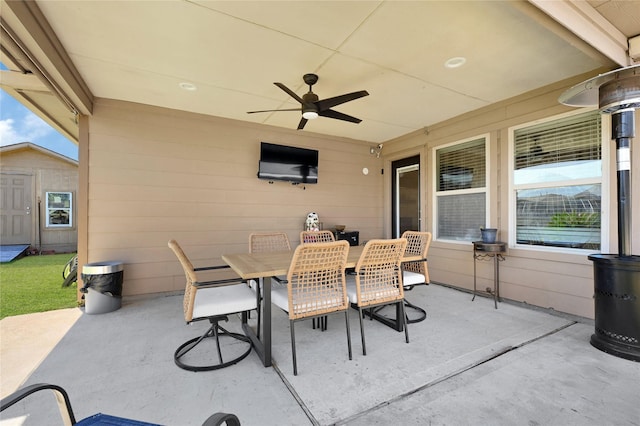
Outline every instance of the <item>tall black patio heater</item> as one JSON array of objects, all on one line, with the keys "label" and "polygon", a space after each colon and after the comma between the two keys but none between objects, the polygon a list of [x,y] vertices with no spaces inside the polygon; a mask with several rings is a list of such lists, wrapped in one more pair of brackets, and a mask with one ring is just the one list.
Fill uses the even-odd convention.
[{"label": "tall black patio heater", "polygon": [[574,86],[560,96],[559,101],[565,105],[576,106],[598,105],[601,113],[612,115],[612,137],[616,142],[617,183],[618,239],[618,254],[594,254],[587,257],[594,263],[595,333],[591,336],[591,344],[598,349],[619,357],[640,362],[640,256],[632,255],[631,246],[631,142],[634,137],[635,117],[635,109],[640,107],[640,64],[606,73]]}]

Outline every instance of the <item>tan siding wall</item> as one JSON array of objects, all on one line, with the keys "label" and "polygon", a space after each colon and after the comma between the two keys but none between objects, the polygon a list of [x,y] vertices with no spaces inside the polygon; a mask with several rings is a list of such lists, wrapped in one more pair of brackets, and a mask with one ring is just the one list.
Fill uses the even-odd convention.
[{"label": "tan siding wall", "polygon": [[[434,186],[432,174],[432,156],[434,147],[483,134],[490,133],[490,224],[499,229],[499,238],[503,241],[509,241],[509,175],[509,127],[575,110],[561,105],[557,101],[559,95],[566,89],[592,76],[584,75],[459,117],[393,141],[385,143],[385,166],[388,171],[392,160],[411,152],[419,152],[424,156],[426,165],[424,198],[426,218],[426,229],[433,232],[434,215],[432,210]],[[500,264],[500,289],[503,297],[586,317],[593,318],[593,265],[587,258],[588,252],[574,254],[511,248],[506,253],[506,260]],[[460,244],[438,241],[434,238],[429,258],[431,280],[467,289],[473,289],[473,266],[472,247],[470,243]],[[602,238],[609,243],[609,252],[617,253],[616,189],[615,142],[610,142],[608,184],[604,181],[603,192],[609,190],[610,205],[605,207],[604,215],[609,215],[610,223]],[[491,262],[478,262],[478,288],[493,287],[493,266]],[[640,172],[632,175],[633,198],[633,212],[640,212]],[[632,236],[633,254],[640,255],[640,220],[634,220]],[[636,149],[633,154],[634,171],[640,163],[640,150]],[[388,198],[385,202],[385,214],[391,208]]]},{"label": "tan siding wall", "polygon": [[[0,157],[0,170],[4,173],[20,173],[27,174],[33,177],[32,187],[33,201],[32,213],[37,215],[38,209],[38,199],[41,199],[41,211],[38,220],[32,220],[32,246],[46,251],[53,250],[59,252],[72,252],[77,250],[77,217],[75,205],[78,187],[78,166],[69,162],[30,148],[26,148],[4,153]],[[52,191],[73,192],[73,226],[69,228],[46,228],[46,192]],[[37,232],[39,226],[42,232]]]},{"label": "tan siding wall", "polygon": [[[361,241],[382,236],[382,161],[369,154],[367,142],[317,136],[312,133],[262,126],[205,116],[108,100],[98,100],[89,123],[88,245],[87,262],[119,260],[125,263],[123,294],[129,295],[179,290],[184,287],[184,277],[177,261],[167,246],[168,239],[175,238],[198,265],[221,264],[220,254],[247,251],[249,234],[253,232],[278,230],[287,232],[292,244],[297,245],[307,212],[318,212],[325,228],[344,223],[350,230],[359,230]],[[319,184],[296,186],[282,182],[269,183],[256,177],[261,141],[310,148],[319,150]],[[367,177],[361,173],[364,166],[371,171]]]}]

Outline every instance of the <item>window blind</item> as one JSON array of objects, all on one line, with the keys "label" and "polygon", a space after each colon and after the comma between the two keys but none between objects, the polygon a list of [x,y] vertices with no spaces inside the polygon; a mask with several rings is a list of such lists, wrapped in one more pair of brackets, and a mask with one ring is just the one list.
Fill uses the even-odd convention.
[{"label": "window blind", "polygon": [[515,170],[546,164],[571,162],[589,160],[600,160],[602,155],[601,150],[601,121],[599,111],[595,111],[516,130],[514,134]]}]

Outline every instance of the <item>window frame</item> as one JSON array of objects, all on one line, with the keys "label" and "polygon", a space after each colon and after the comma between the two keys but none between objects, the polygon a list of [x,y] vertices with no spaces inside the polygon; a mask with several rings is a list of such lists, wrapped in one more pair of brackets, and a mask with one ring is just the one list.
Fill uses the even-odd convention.
[{"label": "window frame", "polygon": [[[601,177],[594,177],[561,181],[520,184],[516,185],[514,181],[515,175],[515,134],[517,130],[596,111],[596,106],[588,108],[582,108],[567,112],[516,125],[508,128],[508,165],[507,169],[508,177],[508,244],[510,248],[541,252],[576,254],[582,255],[597,252],[608,252],[610,227],[609,215],[610,195],[610,141],[607,136],[610,132],[610,114],[600,114],[601,124],[600,142],[601,146]],[[527,244],[518,244],[516,238],[517,214],[517,191],[526,189],[549,188],[590,184],[599,183],[601,196],[600,201],[601,208],[600,215],[600,250],[581,248],[562,247]]]},{"label": "window frame", "polygon": [[[45,191],[45,228],[73,228],[73,191]],[[69,210],[69,224],[54,224],[50,223],[50,210]],[[69,207],[59,208],[61,207],[49,207],[49,194],[61,194],[68,195],[69,199]]]},{"label": "window frame", "polygon": [[[491,133],[484,133],[437,146],[432,148],[432,168],[432,174],[431,175],[433,184],[432,209],[432,228],[435,241],[458,244],[462,245],[466,245],[477,239],[466,240],[462,240],[443,238],[439,236],[438,228],[439,224],[438,207],[438,202],[440,197],[484,193],[485,197],[485,222],[484,227],[490,227],[491,185],[490,160],[491,156]],[[439,171],[437,167],[438,161],[438,150],[474,141],[484,139],[485,149],[485,187],[439,191]],[[478,239],[480,239],[480,230],[478,229]]]}]

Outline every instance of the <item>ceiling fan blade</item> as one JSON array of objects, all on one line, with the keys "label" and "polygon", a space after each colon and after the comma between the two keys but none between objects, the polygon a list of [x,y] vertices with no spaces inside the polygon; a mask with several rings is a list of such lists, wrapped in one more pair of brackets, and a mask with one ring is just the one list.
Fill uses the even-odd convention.
[{"label": "ceiling fan blade", "polygon": [[260,113],[268,112],[283,111],[301,111],[301,109],[299,108],[294,108],[290,109],[279,109],[267,110],[251,111],[247,112],[247,114]]},{"label": "ceiling fan blade", "polygon": [[368,91],[359,91],[334,97],[325,99],[315,102],[320,112],[338,105],[369,95]]},{"label": "ceiling fan blade", "polygon": [[297,130],[300,130],[304,128],[308,120],[303,117],[302,117],[297,128]]},{"label": "ceiling fan blade", "polygon": [[281,83],[275,82],[274,84],[278,87],[280,88],[288,94],[295,99],[300,103],[304,103],[304,100],[300,97],[294,92]]},{"label": "ceiling fan blade", "polygon": [[362,120],[352,116],[333,110],[329,109],[325,110],[322,110],[318,113],[320,116],[332,118],[340,120],[347,121],[355,123],[360,123]]}]

